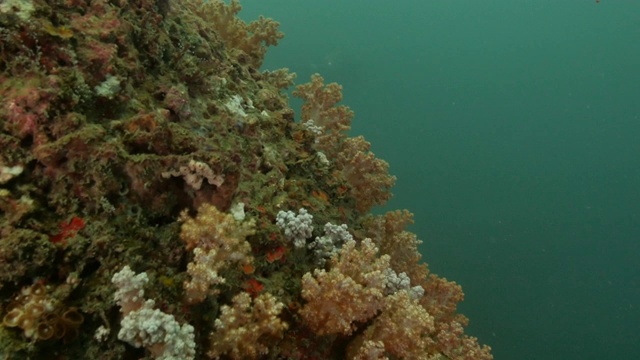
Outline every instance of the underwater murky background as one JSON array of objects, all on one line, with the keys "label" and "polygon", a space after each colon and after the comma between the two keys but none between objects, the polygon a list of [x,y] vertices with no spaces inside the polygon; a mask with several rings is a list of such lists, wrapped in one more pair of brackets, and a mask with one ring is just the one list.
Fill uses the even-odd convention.
[{"label": "underwater murky background", "polygon": [[467,297],[460,310],[471,319],[469,333],[492,347],[496,359],[640,359],[640,125],[640,1],[550,0],[437,1],[325,0],[244,0],[243,16],[251,20],[261,13],[280,21],[286,37],[278,47],[269,51],[265,68],[289,67],[298,74],[298,83],[306,82],[311,74],[318,71],[329,81],[338,81],[345,87],[345,103],[357,111],[352,133],[365,135],[378,156],[389,161],[398,181],[389,208],[407,208],[416,214],[414,230],[424,242],[422,251],[433,272],[462,284]]}]

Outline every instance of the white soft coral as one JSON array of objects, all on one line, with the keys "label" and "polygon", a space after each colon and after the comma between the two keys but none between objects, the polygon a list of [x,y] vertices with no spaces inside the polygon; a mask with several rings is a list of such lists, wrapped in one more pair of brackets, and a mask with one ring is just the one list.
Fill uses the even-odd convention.
[{"label": "white soft coral", "polygon": [[180,325],[175,319],[173,315],[166,314],[159,310],[154,308],[155,304],[154,300],[144,300],[144,285],[149,281],[146,273],[135,274],[129,267],[126,266],[112,277],[112,282],[117,288],[114,298],[120,307],[123,317],[121,321],[121,328],[118,334],[118,339],[126,342],[135,347],[145,347],[157,360],[193,360],[195,356],[194,328],[188,324]]}]

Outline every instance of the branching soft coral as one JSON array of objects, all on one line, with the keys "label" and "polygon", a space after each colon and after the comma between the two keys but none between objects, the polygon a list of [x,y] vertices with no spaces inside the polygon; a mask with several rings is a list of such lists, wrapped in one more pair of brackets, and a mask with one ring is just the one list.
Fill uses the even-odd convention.
[{"label": "branching soft coral", "polygon": [[302,279],[302,296],[307,302],[301,310],[300,315],[309,327],[318,335],[331,334],[341,334],[350,335],[357,327],[357,323],[365,322],[374,316],[383,304],[384,292],[387,280],[383,270],[389,269],[389,257],[385,255],[377,258],[377,249],[370,239],[364,239],[359,249],[356,248],[356,240],[351,240],[346,242],[337,256],[333,256],[331,270],[316,269],[313,274],[307,272]]},{"label": "branching soft coral", "polygon": [[405,289],[385,298],[383,308],[379,314],[362,333],[351,342],[348,348],[349,357],[355,359],[384,359],[388,358],[397,359],[441,359],[443,354],[449,360],[491,360],[490,347],[479,345],[476,338],[464,335],[463,325],[454,320],[447,322],[437,322],[431,314],[415,299]]},{"label": "branching soft coral", "polygon": [[425,294],[420,300],[421,305],[435,318],[437,322],[448,321],[453,319],[466,325],[467,321],[463,315],[456,313],[457,306],[464,298],[464,294],[460,285],[454,282],[437,276],[432,274],[418,283],[425,290]]},{"label": "branching soft coral", "polygon": [[[464,298],[462,288],[456,283],[429,273],[426,264],[419,264],[420,256],[417,248],[420,242],[413,233],[406,231],[405,227],[413,222],[413,215],[406,210],[390,212],[376,216],[370,215],[363,221],[364,229],[361,236],[372,238],[380,248],[380,252],[391,255],[390,267],[399,272],[406,272],[411,277],[411,283],[422,287],[425,294],[411,304],[405,301],[403,306],[413,308],[411,311],[424,312],[432,319],[428,339],[423,339],[429,343],[427,353],[435,359],[442,353],[449,359],[469,360],[474,359],[491,359],[490,348],[480,346],[475,338],[466,337],[463,333],[463,328],[468,322],[464,316],[456,312],[457,306]],[[365,332],[368,336],[359,340],[361,344],[353,342],[350,348],[356,358],[369,359],[382,359],[384,354],[398,356],[396,352],[389,351],[388,341],[383,341],[380,328],[381,322],[389,313],[384,309],[381,314]],[[397,308],[393,321],[405,321]],[[399,292],[387,298],[387,304],[391,301],[398,303],[400,299],[390,300],[394,297],[398,297]],[[385,351],[379,352],[380,343],[385,345]],[[371,354],[382,354],[377,358]],[[384,333],[391,331],[385,328]]]},{"label": "branching soft coral", "polygon": [[346,106],[337,104],[342,100],[342,86],[336,83],[331,83],[324,86],[324,79],[318,73],[311,76],[311,82],[297,86],[293,94],[304,101],[301,111],[301,118],[303,122],[311,121],[316,126],[321,127],[322,131],[316,138],[316,146],[318,150],[323,151],[328,158],[334,158],[339,151],[342,140],[346,138],[354,113]]},{"label": "branching soft coral", "polygon": [[258,69],[261,65],[268,46],[275,46],[284,34],[278,30],[279,23],[273,20],[261,16],[256,20],[247,24],[237,16],[242,8],[238,0],[231,0],[228,5],[224,1],[218,0],[204,1],[192,0],[186,3],[198,14],[208,21],[208,25],[214,28],[232,55],[236,52],[235,56],[239,59],[243,56],[237,52],[245,53],[244,61]]},{"label": "branching soft coral", "polygon": [[[434,341],[428,336],[435,331],[434,318],[413,299],[408,292],[403,290],[387,297],[382,311],[360,336],[351,343],[349,350],[355,354],[363,354],[359,348],[363,346],[368,349],[373,343],[379,348],[381,343],[385,354],[391,355],[395,358],[410,359],[424,358],[428,355],[433,355],[438,352],[434,347]],[[367,359],[367,357],[355,356],[356,359]]]},{"label": "branching soft coral", "polygon": [[353,138],[349,138],[344,141],[341,152],[337,156],[336,162],[350,186],[352,194],[356,201],[356,209],[361,213],[365,213],[371,209],[374,205],[382,205],[391,198],[390,188],[394,185],[396,178],[388,173],[389,166],[387,162],[376,157],[370,150],[370,144],[361,136]]},{"label": "branching soft coral", "polygon": [[232,359],[254,359],[261,355],[267,354],[269,350],[269,340],[281,337],[283,332],[288,328],[287,324],[277,317],[285,306],[269,293],[264,293],[255,298],[252,303],[251,297],[247,292],[241,292],[233,298],[231,306],[225,305],[221,306],[221,315],[215,322],[216,329],[211,336],[211,348],[207,355],[212,358],[219,358],[224,353]]},{"label": "branching soft coral", "polygon": [[413,214],[406,210],[401,210],[387,212],[383,215],[370,215],[365,218],[364,223],[364,237],[372,238],[379,248],[381,253],[391,255],[391,267],[397,272],[405,272],[410,278],[413,283],[420,283],[428,276],[428,269],[425,263],[420,264],[421,255],[417,247],[422,243],[414,233],[404,230],[408,225],[413,224]]},{"label": "branching soft coral", "polygon": [[493,358],[490,352],[491,348],[485,345],[482,346],[478,343],[477,338],[464,335],[464,330],[462,324],[454,321],[439,326],[436,338],[439,351],[451,360],[492,360]]},{"label": "branching soft coral", "polygon": [[312,132],[316,133],[315,149],[320,151],[329,159],[335,159],[335,164],[343,177],[350,186],[352,195],[356,202],[356,209],[361,213],[365,213],[375,205],[383,205],[391,196],[390,190],[395,182],[395,177],[388,173],[388,163],[376,157],[370,150],[370,144],[361,136],[348,139],[347,135],[354,113],[346,106],[337,104],[342,100],[342,87],[335,83],[324,85],[324,80],[318,73],[311,76],[311,82],[298,86],[292,95],[300,98],[304,101],[301,114],[301,119]]},{"label": "branching soft coral", "polygon": [[250,244],[246,241],[246,237],[254,233],[254,223],[250,221],[238,222],[232,215],[221,212],[214,206],[209,204],[204,204],[198,210],[198,215],[193,219],[185,212],[180,216],[183,223],[181,230],[181,238],[186,244],[187,250],[193,250],[194,258],[192,262],[188,264],[187,270],[192,279],[185,282],[186,301],[190,303],[202,302],[209,293],[216,293],[210,290],[212,285],[223,283],[224,279],[218,273],[232,263],[237,262],[247,264],[252,261]]}]

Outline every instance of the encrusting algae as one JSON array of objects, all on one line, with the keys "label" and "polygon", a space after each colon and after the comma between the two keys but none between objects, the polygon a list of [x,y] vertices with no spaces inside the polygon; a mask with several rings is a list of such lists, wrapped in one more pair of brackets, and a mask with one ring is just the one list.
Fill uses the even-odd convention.
[{"label": "encrusting algae", "polygon": [[284,92],[295,78],[287,69],[266,72],[260,69],[267,47],[276,45],[283,35],[275,21],[261,17],[248,24],[238,18],[239,1],[161,0],[9,0],[0,2],[0,296],[0,358],[201,359],[491,359],[490,349],[462,332],[467,320],[455,310],[463,295],[459,285],[430,273],[419,257],[417,237],[404,229],[413,219],[405,210],[374,216],[369,210],[388,201],[395,178],[388,173],[388,163],[375,157],[364,137],[348,137],[353,112],[343,105],[340,85],[325,83],[319,74],[293,92],[305,102],[298,122]]}]

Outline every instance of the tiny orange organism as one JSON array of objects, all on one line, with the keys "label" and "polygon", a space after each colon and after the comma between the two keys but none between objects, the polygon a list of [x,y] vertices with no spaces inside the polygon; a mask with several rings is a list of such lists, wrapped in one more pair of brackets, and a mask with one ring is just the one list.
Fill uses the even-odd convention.
[{"label": "tiny orange organism", "polygon": [[242,268],[244,273],[248,275],[251,274],[253,274],[255,270],[255,268],[252,264],[248,263],[246,264],[244,264]]},{"label": "tiny orange organism", "polygon": [[340,197],[344,196],[348,191],[349,189],[347,186],[341,185],[336,189],[336,194]]},{"label": "tiny orange organism", "polygon": [[152,132],[158,125],[157,121],[152,114],[144,114],[137,116],[130,121],[126,126],[126,130],[131,133],[134,133],[138,131]]},{"label": "tiny orange organism", "polygon": [[286,252],[286,248],[284,246],[280,246],[275,249],[270,251],[266,254],[266,258],[267,262],[272,263],[278,260],[281,260]]},{"label": "tiny orange organism", "polygon": [[320,201],[328,204],[329,202],[329,197],[326,192],[325,192],[321,190],[313,190],[311,194],[313,197]]},{"label": "tiny orange organism", "polygon": [[257,280],[253,278],[248,280],[245,284],[245,290],[253,297],[257,296],[264,288],[264,285]]},{"label": "tiny orange organism", "polygon": [[53,243],[64,243],[67,239],[75,236],[77,232],[85,227],[85,223],[83,219],[79,217],[75,216],[67,223],[65,222],[60,223],[60,228],[61,232],[56,235],[50,236],[50,241]]}]

